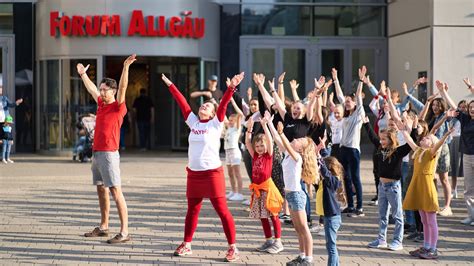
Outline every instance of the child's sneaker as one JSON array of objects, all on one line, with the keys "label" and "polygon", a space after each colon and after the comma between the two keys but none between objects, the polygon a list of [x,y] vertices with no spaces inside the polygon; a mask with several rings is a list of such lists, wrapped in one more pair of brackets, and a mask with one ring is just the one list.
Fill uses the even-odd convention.
[{"label": "child's sneaker", "polygon": [[7,162],[10,163],[14,163],[14,161],[10,159],[7,159]]},{"label": "child's sneaker", "polygon": [[272,240],[266,240],[260,247],[256,248],[256,250],[262,252],[266,252],[268,249],[269,248],[273,245],[274,241]]},{"label": "child's sneaker", "polygon": [[421,253],[422,254],[427,252],[427,250],[423,247],[421,247],[417,249],[409,252],[410,255],[414,257],[419,257]]},{"label": "child's sneaker", "polygon": [[386,241],[380,240],[381,239],[377,239],[371,242],[367,245],[370,248],[387,248],[387,244]]},{"label": "child's sneaker", "polygon": [[232,201],[240,201],[244,200],[244,198],[242,194],[238,193],[235,193],[227,200]]},{"label": "child's sneaker", "polygon": [[403,247],[402,243],[396,242],[391,243],[388,247],[389,250],[395,251],[402,250],[403,248]]},{"label": "child's sneaker", "polygon": [[299,256],[296,257],[296,258],[286,263],[286,266],[292,266],[301,265],[301,263],[305,260]]},{"label": "child's sneaker", "polygon": [[275,240],[272,244],[266,251],[271,254],[277,254],[282,251],[284,250],[284,248],[281,241],[279,240]]},{"label": "child's sneaker", "polygon": [[420,232],[418,236],[415,238],[414,239],[415,242],[419,243],[423,243],[424,241],[424,234]]},{"label": "child's sneaker", "polygon": [[282,214],[281,216],[280,214],[279,220],[280,218],[280,222],[284,223],[285,221],[290,220],[291,220],[291,217],[290,216],[286,214]]},{"label": "child's sneaker", "polygon": [[234,194],[234,192],[232,191],[228,192],[226,195],[226,199],[227,199],[231,198]]},{"label": "child's sneaker", "polygon": [[438,259],[438,254],[436,249],[431,249],[426,252],[422,253],[419,254],[419,258],[424,259]]},{"label": "child's sneaker", "polygon": [[324,230],[324,226],[319,224],[320,223],[316,223],[316,224],[312,226],[309,228],[310,232],[314,233],[318,233]]},{"label": "child's sneaker", "polygon": [[7,164],[7,160],[3,159],[2,162],[5,164]]},{"label": "child's sneaker", "polygon": [[239,252],[237,248],[237,247],[233,246],[230,246],[225,257],[225,261],[230,262],[234,262],[238,260],[239,258]]},{"label": "child's sneaker", "polygon": [[183,242],[178,246],[173,255],[176,256],[182,256],[191,255],[192,253],[191,247],[186,246],[186,243]]},{"label": "child's sneaker", "polygon": [[452,211],[450,207],[446,207],[437,213],[441,216],[451,216],[453,215]]}]

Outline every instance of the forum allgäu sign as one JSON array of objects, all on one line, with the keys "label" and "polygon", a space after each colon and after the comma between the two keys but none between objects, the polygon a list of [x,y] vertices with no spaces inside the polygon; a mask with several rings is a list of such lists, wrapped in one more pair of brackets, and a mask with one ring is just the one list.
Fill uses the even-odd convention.
[{"label": "forum allg\u00e4u sign", "polygon": [[[205,18],[191,18],[192,12],[188,11],[182,12],[183,17],[177,16],[168,17],[162,16],[144,16],[142,10],[133,10],[130,21],[126,30],[126,36],[132,36],[155,37],[171,37],[192,38],[199,39],[204,37],[205,31]],[[103,36],[123,36],[121,15],[99,15],[77,16],[78,15],[69,16],[62,14],[58,11],[52,11],[50,14],[50,36],[55,37],[67,36],[84,37],[88,36],[92,37]]]}]

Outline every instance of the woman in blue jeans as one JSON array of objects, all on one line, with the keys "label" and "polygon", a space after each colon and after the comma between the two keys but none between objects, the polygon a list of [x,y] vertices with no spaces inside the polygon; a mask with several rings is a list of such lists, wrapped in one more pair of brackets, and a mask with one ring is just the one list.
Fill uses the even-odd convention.
[{"label": "woman in blue jeans", "polygon": [[[351,217],[359,217],[364,216],[362,203],[363,199],[362,191],[362,187],[360,175],[360,144],[361,130],[363,119],[365,116],[362,99],[362,89],[366,76],[367,70],[365,66],[362,66],[359,70],[359,81],[356,93],[346,96],[343,93],[337,77],[337,70],[333,68],[332,71],[336,94],[340,102],[344,102],[344,106],[345,110],[344,114],[342,130],[342,136],[340,144],[339,156],[339,160],[343,166],[345,171],[345,188],[347,195],[348,207],[341,212],[346,213]],[[357,198],[357,206],[354,208],[352,185],[354,185]]]}]

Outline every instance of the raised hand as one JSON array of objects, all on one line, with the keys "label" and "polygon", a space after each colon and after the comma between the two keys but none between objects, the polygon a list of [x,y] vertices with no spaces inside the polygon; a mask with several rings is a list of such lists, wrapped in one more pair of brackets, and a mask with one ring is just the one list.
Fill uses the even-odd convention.
[{"label": "raised hand", "polygon": [[162,74],[162,79],[167,86],[169,87],[172,83],[165,75],[166,74]]},{"label": "raised hand", "polygon": [[464,78],[463,81],[469,89],[470,87],[471,89],[472,85],[469,78]]},{"label": "raised hand", "polygon": [[363,81],[366,75],[367,71],[367,69],[365,65],[364,64],[361,68],[360,67],[358,71],[359,75],[359,80]]},{"label": "raised hand", "polygon": [[448,117],[457,117],[459,115],[459,111],[458,113],[457,110],[453,108],[452,108],[446,111],[447,118]]},{"label": "raised hand", "polygon": [[322,88],[325,82],[325,78],[324,76],[320,76],[319,80],[315,78],[315,88],[320,89]]},{"label": "raised hand", "polygon": [[282,122],[278,122],[277,129],[278,134],[281,134],[279,135],[283,134],[284,127]]},{"label": "raised hand", "polygon": [[263,128],[266,127],[267,123],[268,125],[268,120],[264,117],[262,117],[260,121],[260,125],[261,124]]},{"label": "raised hand", "polygon": [[234,76],[231,80],[230,88],[231,87],[236,88],[240,83],[243,80],[244,76],[244,72],[242,72]]},{"label": "raised hand", "polygon": [[23,99],[21,98],[17,100],[16,100],[15,104],[16,102],[16,105],[20,105],[23,101]]},{"label": "raised hand", "polygon": [[86,72],[90,66],[90,64],[89,64],[85,67],[82,65],[84,64],[78,63],[76,67],[77,67],[77,71],[79,75],[81,75],[85,73],[86,73]]},{"label": "raised hand", "polygon": [[264,114],[264,118],[269,122],[272,122],[273,121],[273,117],[267,109]]},{"label": "raised hand", "polygon": [[284,81],[284,79],[286,72],[283,72],[278,78],[279,85],[280,83],[281,85]]},{"label": "raised hand", "polygon": [[426,77],[422,77],[418,79],[417,79],[414,84],[414,88],[416,88],[419,84],[423,84],[427,82],[427,78]]},{"label": "raised hand", "polygon": [[253,73],[253,80],[254,82],[257,86],[260,85],[260,83],[259,85],[260,81],[257,73]]},{"label": "raised hand", "polygon": [[407,84],[404,82],[402,84],[402,89],[404,93],[404,94],[408,96],[409,95],[408,88]]},{"label": "raised hand", "polygon": [[337,74],[337,70],[334,68],[331,69],[332,78],[334,81],[338,80]]},{"label": "raised hand", "polygon": [[[253,92],[252,87],[248,87],[247,92],[248,98],[252,98]],[[229,80],[230,82],[230,79]]]},{"label": "raised hand", "polygon": [[290,88],[293,90],[294,90],[298,89],[300,84],[299,83],[298,84],[296,80],[292,80],[288,83],[290,84]]},{"label": "raised hand", "polygon": [[329,102],[331,103],[335,102],[333,101],[334,97],[334,93],[332,91],[329,95]]},{"label": "raised hand", "polygon": [[334,80],[330,79],[324,84],[323,88],[326,92],[333,83],[333,81]]},{"label": "raised hand", "polygon": [[379,94],[382,96],[388,95],[387,94],[387,89],[386,84],[384,80],[383,79],[380,85],[380,90]]},{"label": "raised hand", "polygon": [[432,101],[440,95],[438,91],[437,93],[436,93],[432,95],[427,98],[427,103],[428,101],[431,102]]},{"label": "raised hand", "polygon": [[363,80],[364,84],[365,84],[369,86],[373,85],[372,84],[370,78],[370,77],[368,74],[366,77],[365,76]]},{"label": "raised hand", "polygon": [[212,93],[213,92],[208,91],[204,91],[202,92],[204,96],[210,99],[212,99],[213,98]]},{"label": "raised hand", "polygon": [[254,122],[252,118],[249,118],[246,124],[247,130],[248,132],[252,132],[253,128]]},{"label": "raised hand", "polygon": [[229,87],[231,83],[230,77],[229,79],[227,76],[226,81],[226,87]]},{"label": "raised hand", "polygon": [[127,57],[127,58],[124,62],[124,66],[129,67],[131,64],[137,60],[136,58],[136,54],[132,54],[131,56]]},{"label": "raised hand", "polygon": [[444,84],[444,83],[438,80],[436,80],[435,84],[439,91],[443,91],[445,89]]},{"label": "raised hand", "polygon": [[274,78],[270,80],[268,80],[268,83],[269,85],[270,91],[274,91],[275,89],[274,82]]}]

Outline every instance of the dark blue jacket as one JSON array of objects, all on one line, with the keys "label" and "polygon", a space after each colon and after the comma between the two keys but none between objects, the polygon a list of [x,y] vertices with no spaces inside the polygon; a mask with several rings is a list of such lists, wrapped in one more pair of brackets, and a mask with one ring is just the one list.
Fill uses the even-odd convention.
[{"label": "dark blue jacket", "polygon": [[340,215],[340,210],[336,194],[337,189],[342,185],[342,182],[329,171],[326,166],[324,160],[320,160],[320,169],[321,177],[323,178],[322,182],[323,186],[323,199],[324,217],[330,217]]}]

